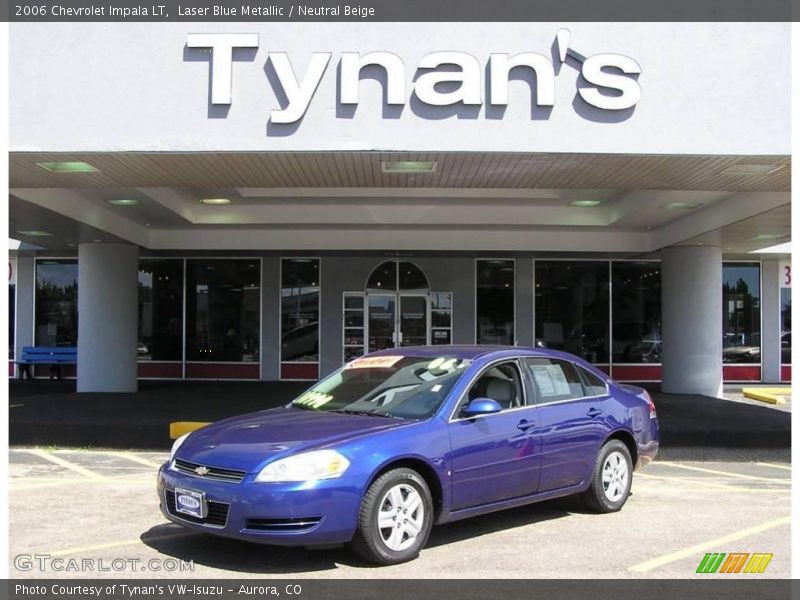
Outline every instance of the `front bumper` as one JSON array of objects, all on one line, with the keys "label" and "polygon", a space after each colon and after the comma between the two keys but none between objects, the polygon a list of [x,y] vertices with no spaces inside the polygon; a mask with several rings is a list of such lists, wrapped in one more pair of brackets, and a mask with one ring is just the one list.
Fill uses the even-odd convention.
[{"label": "front bumper", "polygon": [[[206,533],[267,544],[293,546],[338,544],[350,541],[355,532],[362,493],[361,487],[354,481],[343,478],[307,483],[255,483],[251,474],[239,483],[212,480],[169,470],[165,464],[159,469],[157,487],[161,511],[167,519],[188,528]],[[176,487],[204,493],[209,506],[209,516],[202,520],[176,512],[174,500],[174,491]]]}]

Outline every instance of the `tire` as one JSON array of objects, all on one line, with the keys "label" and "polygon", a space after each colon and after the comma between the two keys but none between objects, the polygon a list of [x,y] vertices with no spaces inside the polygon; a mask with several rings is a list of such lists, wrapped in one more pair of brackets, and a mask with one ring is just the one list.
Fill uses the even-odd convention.
[{"label": "tire", "polygon": [[605,443],[600,450],[593,472],[590,486],[582,495],[586,507],[593,512],[602,513],[609,513],[619,511],[625,503],[630,494],[633,470],[630,452],[625,444],[619,440],[614,439]]},{"label": "tire", "polygon": [[[425,481],[416,471],[406,468],[398,468],[384,473],[371,484],[362,500],[359,513],[357,530],[352,542],[353,549],[365,560],[381,565],[393,565],[415,559],[427,541],[433,524],[433,503],[430,491]],[[380,527],[379,522],[389,526]]]}]

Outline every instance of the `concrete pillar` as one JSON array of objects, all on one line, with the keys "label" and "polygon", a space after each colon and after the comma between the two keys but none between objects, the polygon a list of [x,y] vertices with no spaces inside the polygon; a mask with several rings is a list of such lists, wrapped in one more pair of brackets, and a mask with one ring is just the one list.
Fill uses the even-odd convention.
[{"label": "concrete pillar", "polygon": [[138,293],[138,247],[127,244],[85,243],[79,245],[79,281],[78,306],[79,314],[77,392],[135,392],[137,388],[137,315]]},{"label": "concrete pillar", "polygon": [[16,264],[16,278],[15,335],[14,347],[15,359],[21,358],[23,346],[34,346],[34,336],[35,270],[35,262],[33,257],[27,256],[18,256]]},{"label": "concrete pillar", "polygon": [[781,343],[780,338],[782,321],[781,317],[780,280],[781,276],[780,263],[777,257],[771,257],[762,262],[761,309],[762,313],[761,334],[762,379],[765,383],[781,383]]},{"label": "concrete pillar", "polygon": [[515,262],[515,293],[516,343],[523,347],[530,347],[534,345],[533,337],[534,333],[534,298],[533,294],[534,278],[534,264],[532,258],[518,258]]},{"label": "concrete pillar", "polygon": [[662,391],[668,393],[702,394],[712,396],[720,396],[722,389],[722,256],[720,248],[705,246],[668,247],[662,251]]}]

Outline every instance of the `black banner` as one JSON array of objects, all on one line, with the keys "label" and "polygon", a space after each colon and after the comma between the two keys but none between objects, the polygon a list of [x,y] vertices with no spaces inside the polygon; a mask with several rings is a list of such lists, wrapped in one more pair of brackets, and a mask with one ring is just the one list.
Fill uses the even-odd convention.
[{"label": "black banner", "polygon": [[[8,598],[14,600],[155,600],[205,600],[209,598],[273,600],[279,598],[286,600],[395,600],[456,598],[460,600],[529,600],[533,598],[552,600],[664,600],[669,599],[716,600],[784,600],[791,597],[792,582],[788,580],[761,579],[756,576],[731,576],[704,580],[427,580],[412,579],[328,580],[285,579],[263,580],[31,580],[8,580]],[[497,565],[500,573],[503,565]]]},{"label": "black banner", "polygon": [[168,22],[228,21],[233,22],[322,22],[326,21],[377,22],[471,22],[536,21],[540,22],[589,21],[629,22],[646,21],[699,21],[782,22],[794,20],[793,0],[427,0],[355,0],[351,2],[264,0],[155,0],[151,3],[134,0],[9,0],[4,20],[15,22],[143,21]]}]

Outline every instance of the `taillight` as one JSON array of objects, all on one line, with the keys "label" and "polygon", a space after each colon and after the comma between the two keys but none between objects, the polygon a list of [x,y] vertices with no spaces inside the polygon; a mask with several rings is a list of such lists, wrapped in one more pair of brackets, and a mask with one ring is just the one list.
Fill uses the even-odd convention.
[{"label": "taillight", "polygon": [[645,390],[643,390],[644,396],[649,406],[650,418],[656,418],[656,408],[654,403],[649,393]]}]

